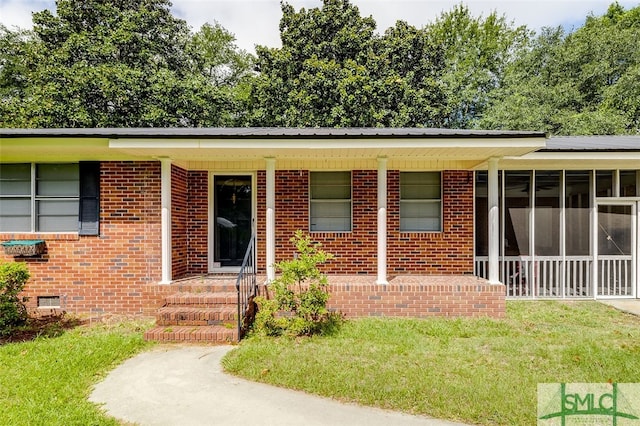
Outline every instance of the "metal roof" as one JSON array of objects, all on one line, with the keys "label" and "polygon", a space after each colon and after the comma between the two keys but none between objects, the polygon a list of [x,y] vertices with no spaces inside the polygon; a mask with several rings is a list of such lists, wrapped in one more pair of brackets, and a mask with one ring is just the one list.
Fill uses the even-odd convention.
[{"label": "metal roof", "polygon": [[242,128],[221,128],[67,128],[45,129],[0,129],[0,138],[50,137],[119,138],[136,138],[140,139],[149,138],[175,138],[184,139],[189,138],[214,139],[240,138],[263,139],[312,138],[316,139],[329,138],[343,138],[347,139],[372,138],[513,138],[546,137],[545,133],[541,132],[490,130],[472,130],[421,128],[275,128],[246,127]]},{"label": "metal roof", "polygon": [[622,136],[575,136],[553,137],[549,138],[546,142],[546,148],[540,151],[640,151],[640,135],[624,135]]}]

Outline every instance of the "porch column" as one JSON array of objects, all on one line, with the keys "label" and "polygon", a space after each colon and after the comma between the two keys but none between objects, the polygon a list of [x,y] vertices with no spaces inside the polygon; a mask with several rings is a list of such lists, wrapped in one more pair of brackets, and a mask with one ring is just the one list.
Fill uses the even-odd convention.
[{"label": "porch column", "polygon": [[172,279],[172,257],[171,234],[171,167],[172,163],[170,158],[160,158],[161,166],[161,280],[160,284],[170,284]]},{"label": "porch column", "polygon": [[270,157],[265,159],[266,163],[266,260],[267,282],[272,282],[275,278],[275,270],[274,266],[275,260],[275,158]]},{"label": "porch column", "polygon": [[377,223],[377,284],[388,284],[387,277],[387,188],[387,158],[379,156],[378,161],[377,188],[377,200],[378,204]]},{"label": "porch column", "polygon": [[493,157],[488,160],[488,253],[489,257],[488,266],[488,276],[490,284],[499,284],[499,248],[500,244],[499,229],[499,195],[498,172],[498,158]]}]

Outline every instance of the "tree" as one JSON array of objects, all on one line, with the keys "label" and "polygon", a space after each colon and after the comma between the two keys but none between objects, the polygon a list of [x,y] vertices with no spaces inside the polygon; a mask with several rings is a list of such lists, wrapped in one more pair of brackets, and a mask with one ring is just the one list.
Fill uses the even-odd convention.
[{"label": "tree", "polygon": [[472,16],[467,6],[461,4],[444,13],[432,24],[428,25],[425,29],[433,45],[443,46],[445,66],[438,79],[446,96],[446,113],[443,122],[439,123],[441,127],[458,128],[470,128],[475,118],[482,114],[489,102],[489,94],[503,84],[505,68],[525,46],[531,34],[524,26],[516,27],[504,17],[494,12],[485,18]]},{"label": "tree", "polygon": [[478,122],[479,127],[504,129],[539,130],[557,134],[615,134],[640,132],[640,52],[636,44],[640,37],[640,6],[626,12],[621,6],[614,3],[603,17],[588,17],[584,26],[567,35],[561,28],[544,30],[527,51],[510,65],[506,74],[504,86],[495,91],[490,107]]},{"label": "tree", "polygon": [[[235,117],[230,91],[223,87],[227,82],[213,81],[204,68],[215,69],[212,53],[197,50],[205,36],[198,34],[193,38],[185,22],[172,16],[169,0],[58,0],[56,15],[47,10],[33,14],[34,29],[32,34],[12,33],[4,28],[1,39],[10,47],[8,51],[18,51],[20,59],[2,63],[0,93],[3,98],[0,114],[1,125],[9,127],[115,127],[218,126],[228,124]],[[231,41],[227,38],[220,45],[227,46]]]},{"label": "tree", "polygon": [[381,36],[374,35],[376,24],[372,18],[360,16],[359,10],[347,0],[324,0],[321,8],[297,11],[290,5],[282,3],[283,17],[280,24],[282,48],[257,47],[257,68],[260,73],[252,86],[249,108],[248,124],[264,126],[321,126],[326,127],[429,126],[436,122],[442,97],[435,77],[443,65],[439,49],[431,44],[421,31],[401,22]]}]

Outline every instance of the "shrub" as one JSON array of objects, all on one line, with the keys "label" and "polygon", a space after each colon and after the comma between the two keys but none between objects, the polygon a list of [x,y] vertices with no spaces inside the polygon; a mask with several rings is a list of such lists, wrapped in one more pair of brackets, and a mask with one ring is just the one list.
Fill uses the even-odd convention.
[{"label": "shrub", "polygon": [[27,318],[27,311],[23,301],[27,299],[22,300],[17,296],[23,289],[30,276],[27,266],[23,263],[0,263],[0,336],[10,334],[14,326],[23,324]]},{"label": "shrub", "polygon": [[327,289],[328,285],[326,276],[320,272],[318,265],[332,259],[333,255],[322,250],[319,243],[313,244],[308,235],[304,235],[302,231],[297,231],[290,241],[296,246],[297,254],[294,259],[282,261],[275,264],[276,269],[280,272],[279,276],[269,284],[269,289],[273,294],[273,299],[268,299],[262,296],[256,298],[259,308],[254,326],[255,333],[272,336],[281,335],[301,336],[322,333],[335,326],[341,319],[340,314],[328,312],[326,305],[329,297]]}]

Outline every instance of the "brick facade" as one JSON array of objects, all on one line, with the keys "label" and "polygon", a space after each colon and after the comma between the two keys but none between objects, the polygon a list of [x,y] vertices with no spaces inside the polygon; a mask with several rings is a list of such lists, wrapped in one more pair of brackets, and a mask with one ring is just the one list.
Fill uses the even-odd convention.
[{"label": "brick facade", "polygon": [[[38,257],[16,259],[28,263],[32,276],[24,295],[30,297],[29,307],[37,307],[37,296],[60,296],[63,309],[72,312],[151,314],[170,287],[155,285],[161,278],[161,187],[160,162],[105,162],[101,163],[100,236],[79,236],[75,233],[53,234],[2,234],[1,239],[45,239],[48,253]],[[443,171],[443,232],[405,233],[399,231],[399,171],[388,171],[388,272],[391,278],[395,275],[444,275],[471,274],[473,269],[473,184],[472,171]],[[358,315],[368,312],[373,315],[438,314],[429,304],[439,297],[440,315],[466,315],[493,309],[494,301],[485,302],[486,290],[479,287],[430,287],[426,292],[432,299],[423,299],[424,289],[366,286],[354,287],[353,281],[348,286],[335,286],[331,303],[349,315]],[[172,275],[174,279],[208,273],[209,171],[188,171],[173,165],[171,172],[172,200]],[[324,268],[327,274],[375,275],[377,268],[377,170],[357,170],[352,172],[352,232],[312,233],[312,237],[336,257]],[[295,250],[289,240],[296,230],[309,231],[309,170],[286,170],[276,172],[276,261],[291,258]],[[266,173],[260,170],[257,174],[258,271],[265,272]],[[0,253],[2,260],[14,259]]]},{"label": "brick facade", "polygon": [[[442,232],[400,232],[400,206],[399,170],[388,171],[387,246],[388,274],[473,274],[473,171],[443,171],[443,228]],[[353,227],[351,232],[315,232],[311,234],[313,240],[321,242],[325,250],[336,256],[325,268],[325,272],[333,274],[375,274],[377,270],[377,170],[357,170],[352,172],[352,219]],[[309,231],[309,175],[308,171],[288,170],[276,172],[276,261],[292,257],[294,249],[289,240],[296,230]],[[258,172],[258,229],[265,229],[266,223],[265,215],[266,177],[265,172]],[[258,243],[258,260],[260,268],[265,269],[265,245],[263,237]]]},{"label": "brick facade", "polygon": [[[15,239],[42,239],[46,241],[47,253],[37,257],[14,258],[27,264],[32,275],[23,294],[29,297],[28,308],[37,307],[37,296],[60,296],[61,308],[70,312],[113,313],[133,314],[148,313],[149,300],[154,299],[152,285],[161,279],[160,162],[105,162],[101,164],[100,193],[100,236],[80,236],[76,233],[46,234],[1,234],[2,240]],[[0,260],[13,261],[13,257],[0,253]]]}]

